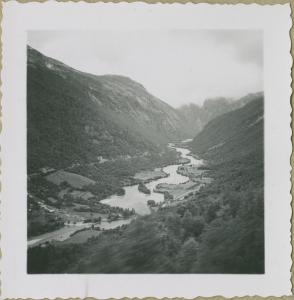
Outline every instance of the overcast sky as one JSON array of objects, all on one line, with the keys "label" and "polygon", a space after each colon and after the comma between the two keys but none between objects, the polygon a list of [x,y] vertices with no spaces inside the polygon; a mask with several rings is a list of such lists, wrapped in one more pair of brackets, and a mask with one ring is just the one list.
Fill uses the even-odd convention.
[{"label": "overcast sky", "polygon": [[59,60],[79,70],[99,75],[108,74],[117,74],[127,76],[143,84],[149,92],[166,102],[175,107],[191,102],[201,104],[206,98],[217,97],[222,97],[238,98],[249,93],[263,90],[263,36],[261,31],[241,30],[167,30],[165,31],[52,31],[31,31],[28,35],[28,44],[46,55]]}]

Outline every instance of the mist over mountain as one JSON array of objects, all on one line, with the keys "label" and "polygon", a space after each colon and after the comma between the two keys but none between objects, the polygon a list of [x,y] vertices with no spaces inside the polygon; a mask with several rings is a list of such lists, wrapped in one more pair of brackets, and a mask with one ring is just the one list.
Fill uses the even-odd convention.
[{"label": "mist over mountain", "polygon": [[263,92],[249,94],[239,99],[235,100],[230,99],[222,97],[210,98],[205,100],[202,106],[192,103],[184,105],[178,108],[179,113],[185,121],[185,129],[190,135],[194,136],[202,130],[208,122],[218,116],[236,109],[240,108],[251,101],[263,96]]},{"label": "mist over mountain", "polygon": [[242,157],[253,153],[254,155],[259,157],[263,155],[263,118],[264,112],[263,95],[259,94],[253,96],[240,99],[236,104],[240,105],[240,102],[247,103],[240,108],[217,117],[209,122],[203,129],[194,139],[191,143],[192,150],[202,157],[211,161],[221,162]]}]

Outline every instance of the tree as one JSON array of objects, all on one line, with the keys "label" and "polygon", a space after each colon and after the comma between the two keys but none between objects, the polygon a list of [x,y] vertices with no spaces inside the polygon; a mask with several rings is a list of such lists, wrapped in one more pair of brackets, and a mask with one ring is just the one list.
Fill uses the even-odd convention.
[{"label": "tree", "polygon": [[183,229],[182,231],[182,226],[181,217],[177,214],[173,213],[169,213],[167,217],[165,222],[168,229],[171,234],[179,238],[180,239],[182,235]]},{"label": "tree", "polygon": [[217,219],[210,224],[208,228],[202,236],[202,241],[199,250],[199,259],[195,268],[196,272],[207,273],[243,273],[247,274],[264,272],[264,246],[263,241],[264,237],[263,226],[263,219],[252,214],[250,218],[243,219],[238,217],[227,220]]},{"label": "tree", "polygon": [[148,206],[153,207],[156,205],[155,201],[153,200],[148,200],[147,203]]},{"label": "tree", "polygon": [[189,273],[193,271],[194,264],[195,264],[197,260],[197,256],[199,247],[199,243],[194,240],[196,239],[192,238],[189,238],[183,245],[179,252],[179,253],[177,257],[177,271],[181,273]]},{"label": "tree", "polygon": [[185,231],[185,237],[198,237],[202,232],[204,228],[205,224],[204,218],[202,217],[197,217],[199,216],[193,217],[191,213],[191,212],[187,210],[184,215],[182,224]]},{"label": "tree", "polygon": [[220,207],[219,203],[211,203],[208,208],[207,212],[206,219],[208,223],[214,220],[217,216],[217,212],[220,208]]}]

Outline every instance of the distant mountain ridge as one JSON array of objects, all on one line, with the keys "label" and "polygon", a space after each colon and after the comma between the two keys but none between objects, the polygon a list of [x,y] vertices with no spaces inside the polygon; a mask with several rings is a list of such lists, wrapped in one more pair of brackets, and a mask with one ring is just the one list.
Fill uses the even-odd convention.
[{"label": "distant mountain ridge", "polygon": [[263,120],[264,112],[264,97],[261,95],[240,108],[222,115],[210,121],[198,135],[194,139],[190,144],[193,152],[208,160],[218,163],[235,159],[251,154],[261,157],[263,156],[263,150],[264,124]]},{"label": "distant mountain ridge", "polygon": [[223,114],[234,110],[240,108],[253,100],[257,99],[259,97],[263,96],[263,92],[249,94],[237,100],[233,100],[222,97],[214,98],[210,98],[205,100],[202,106],[192,103],[184,105],[178,108],[179,113],[186,121],[186,131],[190,134],[194,134],[194,136],[202,130],[209,121]]},{"label": "distant mountain ridge", "polygon": [[115,75],[109,75],[99,76],[80,72],[54,59],[45,56],[29,46],[27,52],[28,57],[27,66],[28,155],[28,170],[35,170],[44,166],[55,167],[64,167],[75,161],[94,161],[98,156],[113,157],[120,155],[135,155],[147,151],[156,151],[163,145],[172,140],[179,140],[187,137],[187,133],[182,129],[182,120],[175,109],[164,102],[148,93],[142,85],[126,77]]}]

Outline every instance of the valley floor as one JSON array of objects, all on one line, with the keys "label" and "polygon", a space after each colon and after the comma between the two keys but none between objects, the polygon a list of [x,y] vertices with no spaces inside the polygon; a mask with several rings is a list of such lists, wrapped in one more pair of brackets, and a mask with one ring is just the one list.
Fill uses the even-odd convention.
[{"label": "valley floor", "polygon": [[[207,183],[207,178],[212,178],[206,185],[181,200],[168,199],[161,204],[151,207],[152,213],[147,215],[134,217],[129,224],[104,231],[94,227],[84,229],[62,241],[29,247],[28,252],[28,273],[215,273],[260,274],[264,272],[263,183],[263,161],[257,155],[250,155],[239,159],[217,165],[210,165],[206,175],[202,176]],[[185,172],[195,169],[187,166]],[[190,180],[196,180],[194,173]]]},{"label": "valley floor", "polygon": [[[210,183],[204,175],[205,171],[199,172],[197,165],[200,166],[201,162],[192,157],[188,158],[189,152],[183,148],[171,147],[177,151],[177,159],[174,164],[163,168],[156,168],[153,170],[145,170],[137,172],[126,186],[123,186],[124,191],[115,196],[111,196],[107,199],[97,201],[89,186],[95,184],[93,180],[81,175],[62,170],[50,170],[49,176],[47,173],[44,177],[48,184],[52,184],[58,187],[57,197],[52,196],[47,197],[47,201],[42,200],[29,194],[31,205],[29,210],[31,227],[36,227],[40,226],[41,222],[47,223],[58,224],[55,226],[43,228],[44,233],[37,235],[32,235],[28,241],[28,246],[32,247],[46,243],[53,243],[57,245],[73,243],[84,243],[90,238],[97,236],[103,231],[117,228],[130,223],[136,214],[147,214],[162,207],[172,206],[177,205],[178,201],[183,201],[196,192],[207,183]],[[144,185],[148,193],[142,193],[138,187],[138,182],[149,185],[150,190]],[[60,204],[60,200],[65,201],[67,205]],[[34,206],[36,199],[38,207]],[[135,185],[129,185],[131,182],[136,183]],[[180,170],[189,170],[184,173]],[[197,164],[191,164],[191,158],[193,163]]]},{"label": "valley floor", "polygon": [[[94,197],[75,198],[76,193],[80,188],[71,186],[68,182],[61,182],[57,191],[55,185],[49,181],[41,181],[47,188],[43,193],[43,199],[60,200],[50,205],[39,199],[37,209],[32,187],[30,196],[31,222],[39,218],[51,218],[53,224],[58,224],[57,228],[47,221],[45,231],[38,234],[32,234],[28,249],[28,273],[198,273],[264,274],[264,247],[263,152],[258,149],[239,157],[227,157],[222,162],[204,161],[189,153],[188,149],[170,145],[169,156],[172,160],[165,159],[151,168],[132,168],[132,175],[123,173],[134,165],[124,165],[127,169],[121,169],[116,165],[112,172],[116,174],[122,170],[121,177],[114,189],[112,184],[107,191],[104,185],[91,185],[83,187],[83,193],[91,193]],[[80,175],[94,180],[94,171],[80,167],[74,171]],[[110,170],[109,161],[99,165],[101,173]],[[139,192],[139,182],[143,183],[150,193]],[[179,164],[179,158],[183,163],[183,158],[190,158],[189,163]],[[115,180],[118,178],[104,175],[104,178]],[[40,214],[40,209],[47,214]],[[176,152],[182,152],[180,157]]]}]

